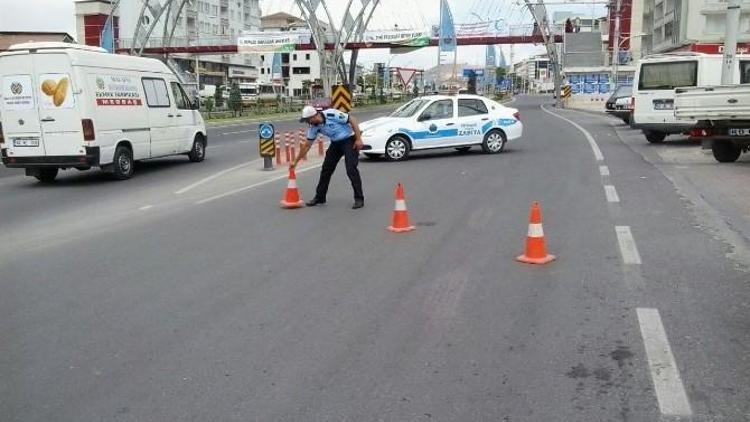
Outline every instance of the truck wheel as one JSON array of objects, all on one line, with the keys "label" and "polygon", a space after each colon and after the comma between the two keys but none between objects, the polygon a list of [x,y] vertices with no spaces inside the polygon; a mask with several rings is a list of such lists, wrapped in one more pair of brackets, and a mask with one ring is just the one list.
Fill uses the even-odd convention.
[{"label": "truck wheel", "polygon": [[643,132],[645,136],[649,143],[662,143],[666,137],[668,135],[664,132],[655,131],[649,130],[643,130]]},{"label": "truck wheel", "polygon": [[54,182],[58,174],[59,168],[43,168],[36,171],[34,175],[40,182],[46,184]]},{"label": "truck wheel", "polygon": [[128,179],[132,176],[134,169],[134,163],[132,153],[128,147],[120,145],[116,148],[112,165],[113,177],[118,180],[124,180]]},{"label": "truck wheel", "polygon": [[741,148],[733,143],[729,141],[712,141],[712,149],[713,155],[718,162],[727,163],[734,162],[738,159],[741,154]]},{"label": "truck wheel", "polygon": [[205,152],[206,144],[202,137],[203,136],[196,136],[191,150],[188,154],[188,156],[191,162],[202,162],[205,158]]}]

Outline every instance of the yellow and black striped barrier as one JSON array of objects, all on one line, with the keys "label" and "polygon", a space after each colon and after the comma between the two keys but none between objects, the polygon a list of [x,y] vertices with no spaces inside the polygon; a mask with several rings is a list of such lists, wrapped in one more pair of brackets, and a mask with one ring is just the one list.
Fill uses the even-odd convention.
[{"label": "yellow and black striped barrier", "polygon": [[264,170],[273,170],[273,164],[272,159],[275,155],[275,144],[274,140],[275,130],[274,126],[270,123],[261,123],[258,130],[259,140],[259,150],[260,156],[264,158]]}]

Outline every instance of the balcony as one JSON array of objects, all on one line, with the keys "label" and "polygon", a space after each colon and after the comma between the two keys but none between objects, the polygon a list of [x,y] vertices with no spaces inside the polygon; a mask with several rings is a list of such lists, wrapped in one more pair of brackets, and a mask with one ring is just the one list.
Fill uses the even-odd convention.
[{"label": "balcony", "polygon": [[228,8],[229,6],[229,0],[220,0],[220,7],[223,8]]},{"label": "balcony", "polygon": [[187,9],[186,12],[186,16],[188,20],[195,20],[197,17],[197,11],[193,9]]}]

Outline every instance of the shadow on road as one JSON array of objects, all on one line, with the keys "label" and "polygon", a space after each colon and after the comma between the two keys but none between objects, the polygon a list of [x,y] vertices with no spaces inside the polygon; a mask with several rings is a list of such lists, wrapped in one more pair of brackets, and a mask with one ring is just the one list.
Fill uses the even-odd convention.
[{"label": "shadow on road", "polygon": [[[465,152],[458,151],[451,149],[423,151],[412,151],[406,161],[435,160],[454,158],[458,156],[485,156],[489,157],[493,155],[484,153],[479,147],[474,147],[470,150]],[[360,160],[361,163],[389,163],[384,157],[380,156],[381,157],[368,158]],[[507,147],[502,153],[496,155],[503,156],[518,153],[521,151]]]}]

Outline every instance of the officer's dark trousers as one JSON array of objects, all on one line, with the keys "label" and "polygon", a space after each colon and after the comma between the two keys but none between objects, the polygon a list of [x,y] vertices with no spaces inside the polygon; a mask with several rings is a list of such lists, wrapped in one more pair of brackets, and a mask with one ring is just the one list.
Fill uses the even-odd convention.
[{"label": "officer's dark trousers", "polygon": [[325,202],[330,180],[342,156],[344,156],[347,174],[351,182],[355,199],[364,199],[360,175],[358,170],[359,152],[353,149],[354,137],[351,137],[345,140],[336,142],[331,142],[325,156],[316,193],[316,198]]}]

